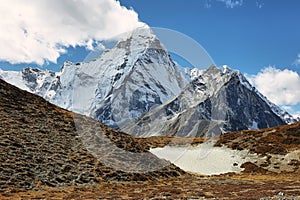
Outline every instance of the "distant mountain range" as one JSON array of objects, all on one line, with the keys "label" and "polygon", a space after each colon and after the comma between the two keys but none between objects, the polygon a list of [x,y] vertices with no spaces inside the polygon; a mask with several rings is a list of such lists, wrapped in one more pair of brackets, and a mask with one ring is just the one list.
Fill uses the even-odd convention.
[{"label": "distant mountain range", "polygon": [[186,69],[181,67],[173,61],[167,51],[149,28],[141,28],[133,31],[127,38],[120,41],[112,49],[104,51],[97,59],[89,62],[75,63],[65,62],[60,72],[53,72],[46,70],[26,68],[19,72],[9,71],[0,71],[0,78],[20,88],[41,96],[52,103],[66,109],[89,116],[115,129],[121,129],[135,135],[143,136],[162,135],[176,135],[187,136],[208,134],[212,135],[230,131],[265,128],[297,121],[292,116],[269,101],[252,86],[240,72],[232,70],[227,67],[217,67],[213,66],[204,71],[196,69]]}]

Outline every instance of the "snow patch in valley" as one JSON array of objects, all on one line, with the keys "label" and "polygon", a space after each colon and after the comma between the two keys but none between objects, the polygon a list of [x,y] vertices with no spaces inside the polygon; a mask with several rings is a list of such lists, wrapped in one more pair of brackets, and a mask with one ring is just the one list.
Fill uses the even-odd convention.
[{"label": "snow patch in valley", "polygon": [[183,147],[167,146],[161,148],[156,148],[150,149],[150,152],[160,158],[168,160],[185,171],[190,172],[196,173],[204,175],[217,175],[226,173],[231,172],[240,172],[244,169],[240,167],[243,163],[257,159],[257,155],[251,154],[246,150],[241,151],[235,150],[230,149],[226,147],[214,147],[214,142],[210,141],[196,146]]}]

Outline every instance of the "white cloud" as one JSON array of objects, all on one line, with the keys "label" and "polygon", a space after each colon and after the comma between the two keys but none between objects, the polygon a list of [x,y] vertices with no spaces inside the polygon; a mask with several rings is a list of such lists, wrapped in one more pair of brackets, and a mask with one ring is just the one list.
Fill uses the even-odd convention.
[{"label": "white cloud", "polygon": [[288,105],[284,105],[281,107],[285,110],[289,112],[293,112],[293,107]]},{"label": "white cloud", "polygon": [[264,4],[259,2],[256,2],[256,6],[260,9],[264,6]]},{"label": "white cloud", "polygon": [[296,60],[295,60],[293,64],[298,66],[299,64],[300,66],[300,54],[298,54],[298,56]]},{"label": "white cloud", "polygon": [[40,64],[50,61],[55,63],[59,55],[66,52],[66,47],[73,46],[84,46],[91,49],[93,42],[100,40],[107,39],[142,25],[138,20],[138,13],[121,6],[119,2],[114,0],[25,0],[0,0],[0,42],[2,47],[0,49],[0,60],[7,61],[13,63],[29,63],[34,62]]},{"label": "white cloud", "polygon": [[275,104],[280,105],[286,108],[292,108],[289,107],[300,103],[300,77],[298,73],[294,71],[286,69],[282,70],[271,67],[267,67],[260,72],[256,75],[248,76],[247,77],[252,84],[264,95]]},{"label": "white cloud", "polygon": [[243,0],[217,0],[217,1],[225,3],[226,7],[229,8],[239,7],[243,5]]},{"label": "white cloud", "polygon": [[210,8],[212,7],[212,0],[206,0],[204,4],[204,7],[209,9]]}]

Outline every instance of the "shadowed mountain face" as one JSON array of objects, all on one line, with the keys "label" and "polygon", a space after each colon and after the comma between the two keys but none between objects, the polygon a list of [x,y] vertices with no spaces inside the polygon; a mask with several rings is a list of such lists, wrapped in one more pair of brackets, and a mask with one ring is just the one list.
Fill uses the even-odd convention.
[{"label": "shadowed mountain face", "polygon": [[[0,81],[0,188],[0,193],[14,188],[25,189],[36,188],[40,186],[63,186],[94,183],[113,180],[116,181],[128,181],[133,180],[138,181],[159,179],[161,177],[175,177],[185,173],[181,170],[168,162],[157,158],[145,150],[148,148],[131,136],[115,131],[89,118],[69,112],[49,103],[42,98],[19,89],[1,80]],[[135,157],[143,156],[143,159],[133,159],[132,153]]]},{"label": "shadowed mountain face", "polygon": [[266,99],[262,98],[258,92],[251,86],[243,75],[236,71],[225,72],[214,66],[212,66],[191,82],[179,95],[162,105],[157,107],[137,120],[122,129],[126,132],[131,134],[145,137],[163,135],[190,136],[217,135],[226,132],[238,131],[250,129],[261,129],[285,124],[283,118],[273,111],[272,105]]}]

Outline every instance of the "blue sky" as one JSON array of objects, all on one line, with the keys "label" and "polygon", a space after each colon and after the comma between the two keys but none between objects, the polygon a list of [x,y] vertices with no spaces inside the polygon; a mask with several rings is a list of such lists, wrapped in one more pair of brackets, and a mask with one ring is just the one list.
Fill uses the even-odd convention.
[{"label": "blue sky", "polygon": [[255,74],[262,68],[269,65],[275,66],[278,68],[284,68],[288,67],[300,72],[300,68],[292,65],[300,51],[300,26],[298,25],[300,17],[300,1],[294,0],[244,0],[241,5],[238,5],[232,8],[226,6],[224,2],[212,0],[190,0],[186,1],[178,0],[167,1],[155,0],[121,0],[122,4],[133,8],[139,15],[140,20],[151,26],[169,28],[183,33],[191,37],[201,44],[208,52],[218,65],[226,64],[240,70],[245,73]]},{"label": "blue sky", "polygon": [[300,1],[296,0],[165,0],[120,0],[120,4],[113,0],[90,0],[87,4],[82,1],[70,1],[57,0],[53,3],[49,1],[34,1],[30,0],[24,1],[20,0],[16,6],[10,2],[0,5],[0,29],[5,31],[0,32],[0,41],[5,48],[0,48],[0,68],[4,70],[19,70],[28,66],[59,71],[64,61],[78,62],[83,61],[90,51],[91,44],[98,45],[98,41],[104,40],[117,33],[121,33],[139,25],[140,21],[145,23],[152,27],[159,27],[171,29],[187,35],[195,40],[204,47],[217,65],[227,65],[244,73],[260,91],[274,102],[285,107],[289,111],[293,113],[300,113],[300,27],[298,22],[300,18]]}]

